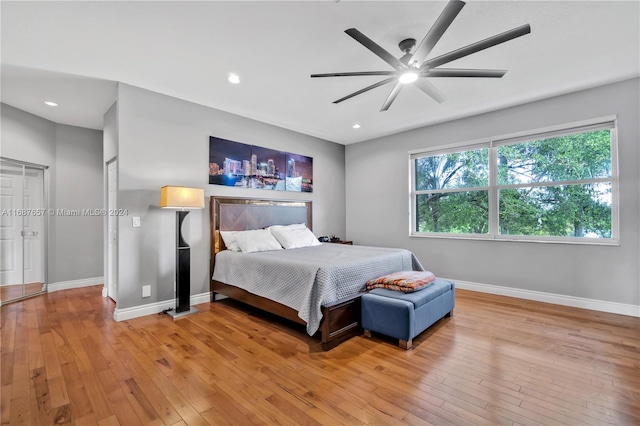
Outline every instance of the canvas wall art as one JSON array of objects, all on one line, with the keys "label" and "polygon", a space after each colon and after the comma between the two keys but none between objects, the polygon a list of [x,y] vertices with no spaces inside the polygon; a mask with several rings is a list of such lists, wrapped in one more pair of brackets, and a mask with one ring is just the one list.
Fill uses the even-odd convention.
[{"label": "canvas wall art", "polygon": [[313,168],[313,158],[295,154],[287,153],[286,162],[287,166],[286,181],[286,191],[312,192]]},{"label": "canvas wall art", "polygon": [[214,137],[210,137],[209,156],[209,183],[213,184],[247,188],[304,192],[313,192],[313,158],[309,157],[275,150]]}]

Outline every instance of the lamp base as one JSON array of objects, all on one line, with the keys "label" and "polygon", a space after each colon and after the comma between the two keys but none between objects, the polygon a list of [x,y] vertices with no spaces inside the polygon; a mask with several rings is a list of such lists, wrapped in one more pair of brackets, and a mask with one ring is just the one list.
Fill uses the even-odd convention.
[{"label": "lamp base", "polygon": [[166,313],[170,316],[175,320],[198,312],[198,310],[194,308],[189,308],[191,309],[181,312],[177,312],[174,310]]}]

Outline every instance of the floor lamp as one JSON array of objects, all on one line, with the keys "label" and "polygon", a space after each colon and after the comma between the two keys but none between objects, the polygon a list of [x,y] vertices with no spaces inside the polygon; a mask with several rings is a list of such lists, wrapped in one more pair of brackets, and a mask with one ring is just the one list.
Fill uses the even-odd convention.
[{"label": "floor lamp", "polygon": [[190,307],[190,247],[184,240],[182,234],[182,224],[190,209],[200,209],[204,208],[204,190],[200,188],[185,187],[177,186],[165,186],[161,188],[160,205],[161,208],[179,209],[176,213],[176,265],[175,270],[176,292],[176,309],[167,313],[175,319],[194,313],[199,312],[195,309]]}]

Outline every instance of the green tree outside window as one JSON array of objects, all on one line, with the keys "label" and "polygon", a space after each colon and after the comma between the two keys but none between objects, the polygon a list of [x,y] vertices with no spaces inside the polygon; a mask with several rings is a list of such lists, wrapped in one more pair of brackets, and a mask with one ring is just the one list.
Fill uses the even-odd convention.
[{"label": "green tree outside window", "polygon": [[490,230],[490,156],[495,155],[495,193],[498,198],[497,229],[493,231],[496,235],[612,238],[612,175],[611,132],[609,128],[548,138],[501,145],[491,148],[483,148],[415,158],[415,231],[422,233],[489,234]]}]

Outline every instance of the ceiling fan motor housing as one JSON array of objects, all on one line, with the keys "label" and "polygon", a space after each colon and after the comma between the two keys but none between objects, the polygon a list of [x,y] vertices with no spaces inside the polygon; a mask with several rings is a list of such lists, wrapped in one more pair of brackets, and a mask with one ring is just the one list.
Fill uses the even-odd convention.
[{"label": "ceiling fan motor housing", "polygon": [[399,43],[399,47],[401,51],[405,53],[408,53],[415,47],[416,43],[416,39],[410,38],[408,38],[403,40]]}]

